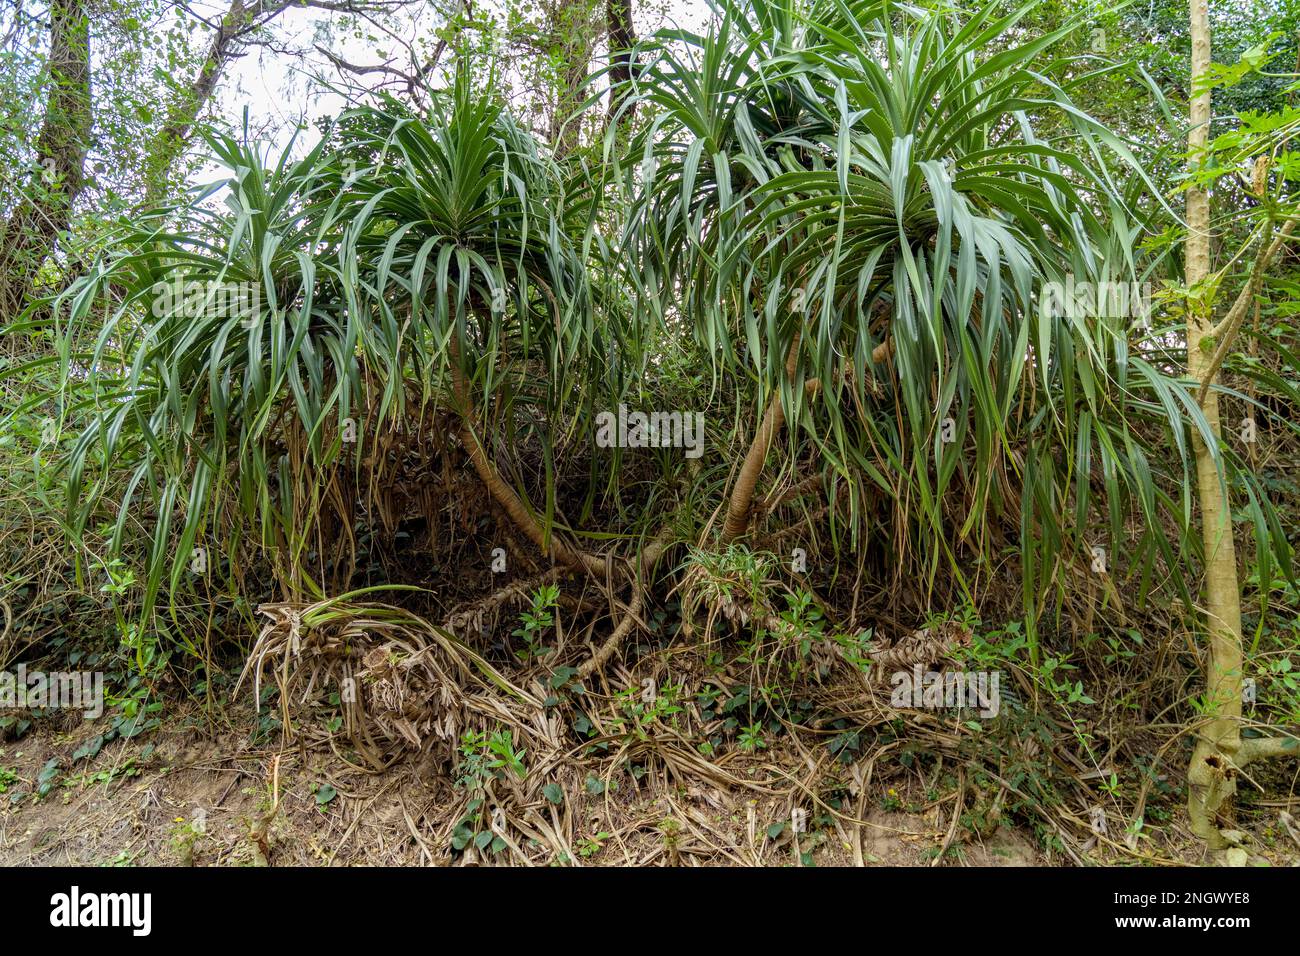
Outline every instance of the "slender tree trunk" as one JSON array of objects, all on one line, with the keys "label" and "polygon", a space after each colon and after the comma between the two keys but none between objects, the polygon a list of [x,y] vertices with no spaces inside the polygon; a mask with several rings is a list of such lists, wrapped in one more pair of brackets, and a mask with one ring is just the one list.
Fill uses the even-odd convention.
[{"label": "slender tree trunk", "polygon": [[627,97],[628,91],[625,83],[631,78],[632,48],[636,40],[633,24],[633,0],[607,0],[607,16],[608,44],[611,69],[609,74],[611,90],[609,106],[610,121],[621,125],[632,119],[634,108],[631,104],[620,116],[620,110]]},{"label": "slender tree trunk", "polygon": [[[268,5],[262,0],[256,0],[247,6],[242,0],[233,0],[212,38],[207,55],[198,70],[188,90],[181,94],[171,105],[166,123],[158,138],[155,151],[150,159],[150,174],[145,202],[152,203],[165,193],[171,171],[185,151],[195,126],[215,91],[224,70],[239,49],[241,37],[258,18],[268,11]],[[271,9],[284,8],[282,4],[272,5]]]},{"label": "slender tree trunk", "polygon": [[600,8],[597,0],[558,0],[549,15],[548,34],[561,49],[556,102],[551,114],[550,138],[557,159],[570,154],[580,146],[582,104],[586,94],[583,86],[589,74],[593,53],[600,34]]},{"label": "slender tree trunk", "polygon": [[52,251],[60,234],[69,225],[73,205],[84,184],[84,163],[90,142],[92,118],[91,103],[90,32],[84,0],[53,0],[50,9],[49,95],[36,147],[38,170],[26,194],[7,221],[0,225],[0,308],[7,317],[20,312],[31,293],[38,269]]},{"label": "slender tree trunk", "polygon": [[[1193,429],[1205,562],[1205,607],[1209,646],[1206,699],[1211,717],[1198,734],[1189,771],[1189,812],[1193,831],[1215,849],[1225,845],[1215,819],[1221,808],[1230,807],[1236,785],[1242,704],[1242,639],[1240,597],[1228,491],[1219,474],[1213,452]],[[1213,329],[1213,303],[1206,299],[1188,310],[1187,344],[1189,373],[1202,387],[1200,404],[1216,442],[1221,434],[1218,393],[1212,387],[1217,374],[1209,351],[1202,344]],[[1210,202],[1205,189],[1193,187],[1187,191],[1186,285],[1191,288],[1206,279],[1210,270]],[[1190,0],[1192,52],[1191,83],[1194,90],[1211,63],[1211,41],[1206,0]],[[1191,101],[1189,145],[1193,163],[1208,144],[1212,94],[1206,90],[1194,94]]]}]

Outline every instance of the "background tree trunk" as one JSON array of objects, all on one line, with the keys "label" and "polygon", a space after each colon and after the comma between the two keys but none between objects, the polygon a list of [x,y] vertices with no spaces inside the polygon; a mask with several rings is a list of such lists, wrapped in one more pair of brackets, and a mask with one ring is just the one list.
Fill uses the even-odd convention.
[{"label": "background tree trunk", "polygon": [[70,221],[72,208],[84,184],[84,164],[90,141],[92,120],[91,101],[90,34],[84,0],[53,0],[50,9],[49,95],[36,147],[38,168],[22,201],[0,228],[0,314],[16,316],[32,292],[36,274]]},{"label": "background tree trunk", "polygon": [[241,28],[256,15],[261,5],[256,2],[252,8],[246,8],[241,0],[234,0],[213,36],[206,58],[200,66],[188,91],[172,104],[166,125],[160,135],[153,176],[150,183],[150,191],[155,195],[164,182],[171,167],[183,152],[193,128],[215,89],[224,68],[233,53]]},{"label": "background tree trunk", "polygon": [[557,94],[554,108],[551,113],[549,136],[557,159],[570,154],[580,146],[582,105],[586,94],[583,86],[589,76],[592,58],[601,32],[601,18],[598,0],[558,0],[548,15],[547,34],[560,50],[560,60],[556,78]]},{"label": "background tree trunk", "polygon": [[619,111],[627,97],[626,88],[621,86],[631,78],[632,48],[636,39],[633,26],[633,11],[632,0],[607,0],[608,42],[611,65],[610,76],[611,90],[609,106],[610,122],[626,123],[634,115],[634,106],[630,106],[621,117]]}]

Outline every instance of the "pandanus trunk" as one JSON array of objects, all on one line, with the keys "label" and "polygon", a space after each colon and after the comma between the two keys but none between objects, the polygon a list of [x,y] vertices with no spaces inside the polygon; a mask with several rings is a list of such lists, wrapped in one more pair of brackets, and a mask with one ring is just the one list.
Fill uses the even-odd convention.
[{"label": "pandanus trunk", "polygon": [[[722,536],[722,544],[727,545],[745,533],[749,525],[755,489],[772,442],[783,426],[785,419],[779,386],[777,382],[761,423],[748,451],[730,498]],[[785,367],[787,380],[793,380],[797,364],[800,335],[796,332],[788,353]]]}]

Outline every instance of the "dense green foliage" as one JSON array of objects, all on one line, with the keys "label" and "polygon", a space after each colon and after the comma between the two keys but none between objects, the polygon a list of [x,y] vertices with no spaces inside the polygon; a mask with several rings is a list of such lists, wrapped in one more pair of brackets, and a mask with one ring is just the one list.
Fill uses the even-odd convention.
[{"label": "dense green foliage", "polygon": [[[1196,444],[1204,443],[1231,499],[1243,549],[1251,673],[1278,678],[1268,720],[1295,721],[1300,697],[1287,680],[1300,614],[1293,564],[1300,370],[1294,249],[1283,249],[1223,365],[1224,434],[1216,437],[1186,371],[1188,303],[1236,297],[1257,253],[1298,210],[1295,10],[1268,16],[1244,3],[1225,13],[1211,151],[1185,156],[1185,28],[1175,5],[1126,6],[1094,17],[1054,3],[907,5],[877,0],[718,0],[702,29],[664,28],[638,41],[626,72],[545,68],[577,115],[543,130],[515,107],[518,80],[494,61],[495,32],[452,31],[445,61],[419,93],[359,95],[300,137],[270,145],[248,125],[211,124],[195,154],[223,169],[216,183],[184,190],[143,158],[144,184],[118,169],[78,196],[70,227],[40,256],[41,280],[6,323],[0,453],[6,480],[3,598],[28,646],[75,626],[88,646],[125,653],[146,685],[168,664],[213,682],[215,657],[248,647],[262,602],[319,602],[313,620],[342,621],[344,596],[376,592],[433,621],[499,587],[487,565],[509,552],[511,582],[578,576],[609,599],[571,598],[597,636],[660,628],[671,611],[682,636],[723,616],[735,629],[837,641],[854,664],[883,649],[871,636],[953,621],[988,628],[966,653],[1030,670],[1060,706],[1094,702],[1055,669],[1103,644],[1116,670],[1141,653],[1144,629],[1175,644],[1197,629],[1205,549],[1197,526]],[[1222,247],[1212,287],[1184,288],[1181,191],[1192,183],[1214,191]],[[701,446],[606,447],[598,422],[628,410],[703,417]],[[0,161],[19,170],[39,149],[14,131],[18,101],[37,98],[42,80],[30,62],[0,86]],[[119,160],[142,122],[136,88],[95,114]],[[535,633],[554,627],[560,589],[536,591],[515,658],[544,659]],[[779,648],[789,687],[762,689],[774,723],[794,719],[796,668]],[[607,661],[552,670],[556,695]],[[1161,686],[1188,721],[1199,704],[1174,680]],[[1130,680],[1116,678],[1118,707],[1139,711]],[[1125,290],[1123,297],[1070,298],[1074,288]]]}]

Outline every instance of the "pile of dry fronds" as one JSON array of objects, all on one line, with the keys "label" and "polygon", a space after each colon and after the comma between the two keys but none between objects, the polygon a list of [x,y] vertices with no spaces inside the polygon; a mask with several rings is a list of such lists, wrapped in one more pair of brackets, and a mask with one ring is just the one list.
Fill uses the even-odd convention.
[{"label": "pile of dry fronds", "polygon": [[406,749],[423,750],[438,742],[454,743],[475,718],[515,724],[517,713],[503,703],[506,698],[525,711],[540,710],[541,702],[531,693],[515,685],[454,635],[400,608],[378,603],[348,603],[346,597],[312,604],[279,603],[263,605],[259,612],[268,619],[255,643],[235,692],[251,672],[256,700],[260,701],[263,673],[268,670],[278,686],[283,726],[289,735],[295,730],[293,707],[310,703],[333,688],[345,718],[341,729],[367,763],[377,769],[391,765]]}]

